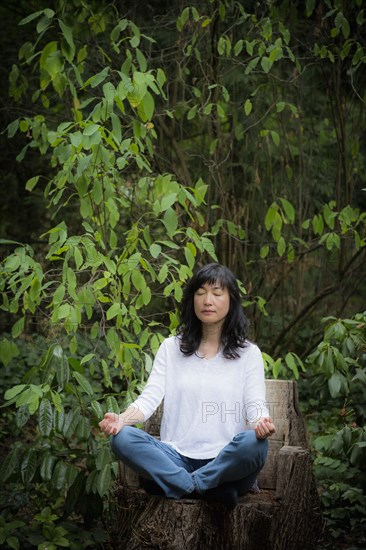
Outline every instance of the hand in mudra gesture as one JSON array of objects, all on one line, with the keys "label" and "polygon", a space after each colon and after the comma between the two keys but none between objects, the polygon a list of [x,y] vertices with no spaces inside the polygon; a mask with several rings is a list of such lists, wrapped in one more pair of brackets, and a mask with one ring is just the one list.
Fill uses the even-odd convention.
[{"label": "hand in mudra gesture", "polygon": [[274,425],[269,417],[262,417],[257,423],[254,429],[256,434],[257,439],[265,439],[270,436],[276,432],[276,429]]},{"label": "hand in mudra gesture", "polygon": [[104,416],[103,420],[99,424],[100,430],[108,435],[117,435],[124,425],[123,421],[118,414],[111,412],[107,412]]}]

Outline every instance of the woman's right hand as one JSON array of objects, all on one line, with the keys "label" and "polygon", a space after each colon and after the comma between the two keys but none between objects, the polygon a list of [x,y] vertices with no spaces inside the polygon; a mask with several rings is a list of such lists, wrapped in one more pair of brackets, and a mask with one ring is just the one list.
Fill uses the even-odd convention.
[{"label": "woman's right hand", "polygon": [[103,420],[99,424],[101,431],[109,435],[116,435],[120,432],[124,425],[123,419],[120,417],[122,416],[112,412],[107,412],[104,416]]}]

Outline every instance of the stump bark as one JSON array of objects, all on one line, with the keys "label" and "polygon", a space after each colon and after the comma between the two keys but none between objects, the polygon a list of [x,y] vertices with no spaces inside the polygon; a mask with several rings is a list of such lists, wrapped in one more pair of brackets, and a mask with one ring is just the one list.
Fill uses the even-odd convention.
[{"label": "stump bark", "polygon": [[[118,550],[141,550],[145,549],[172,550],[299,550],[313,547],[322,530],[322,516],[311,465],[311,458],[307,443],[304,423],[298,408],[295,382],[267,380],[267,403],[277,428],[276,438],[271,439],[268,459],[259,477],[261,490],[258,494],[250,493],[243,496],[234,510],[229,511],[222,504],[188,499],[174,500],[148,495],[139,485],[137,475],[121,463],[121,483],[117,490],[118,520],[114,531],[111,535],[113,549]],[[161,410],[146,427],[154,436],[160,427]]]}]

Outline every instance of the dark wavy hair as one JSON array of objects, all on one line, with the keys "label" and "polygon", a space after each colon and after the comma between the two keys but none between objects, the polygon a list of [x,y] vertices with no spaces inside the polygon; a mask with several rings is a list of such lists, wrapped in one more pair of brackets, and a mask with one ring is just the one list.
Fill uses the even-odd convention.
[{"label": "dark wavy hair", "polygon": [[224,322],[221,335],[221,349],[224,357],[230,359],[236,359],[239,357],[238,348],[244,348],[246,345],[247,333],[249,324],[240,301],[240,292],[234,274],[225,266],[215,263],[211,263],[202,267],[190,280],[184,290],[183,297],[180,307],[180,324],[178,329],[178,333],[180,337],[180,350],[185,356],[189,356],[197,352],[202,338],[202,324],[196,315],[194,309],[194,293],[206,283],[212,284],[217,283],[223,287],[228,289],[230,300],[229,310]]}]

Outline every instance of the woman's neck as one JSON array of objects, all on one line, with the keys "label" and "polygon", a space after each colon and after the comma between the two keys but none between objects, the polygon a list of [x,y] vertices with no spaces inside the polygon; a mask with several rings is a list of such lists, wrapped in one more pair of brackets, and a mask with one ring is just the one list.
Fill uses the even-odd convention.
[{"label": "woman's neck", "polygon": [[208,324],[202,323],[202,336],[201,341],[198,352],[205,358],[208,359],[214,357],[219,351],[220,347],[223,322],[218,322],[220,323]]}]

